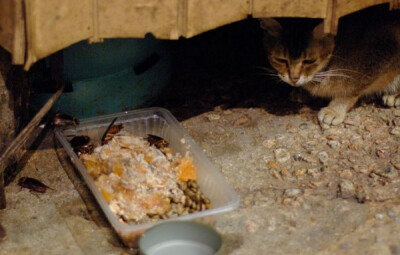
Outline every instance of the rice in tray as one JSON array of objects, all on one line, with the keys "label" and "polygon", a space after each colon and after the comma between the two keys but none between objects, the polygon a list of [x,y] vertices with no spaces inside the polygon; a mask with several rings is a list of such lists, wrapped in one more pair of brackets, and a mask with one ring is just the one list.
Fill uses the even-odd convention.
[{"label": "rice in tray", "polygon": [[183,156],[174,152],[168,147],[150,143],[148,138],[138,137],[124,131],[120,131],[109,140],[106,144],[97,146],[91,154],[83,154],[79,156],[111,210],[124,222],[131,223],[143,223],[186,214],[211,208],[210,202],[200,191],[196,181],[196,168],[191,157],[187,155]]}]

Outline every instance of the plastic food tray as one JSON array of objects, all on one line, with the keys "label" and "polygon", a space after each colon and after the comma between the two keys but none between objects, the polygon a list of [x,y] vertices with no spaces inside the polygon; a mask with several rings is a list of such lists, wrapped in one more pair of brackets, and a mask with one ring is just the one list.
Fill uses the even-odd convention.
[{"label": "plastic food tray", "polygon": [[[162,108],[149,108],[107,115],[81,120],[78,126],[65,129],[57,128],[55,134],[68,153],[73,163],[79,171],[82,177],[87,184],[108,220],[127,247],[137,247],[139,237],[144,231],[158,223],[173,220],[191,220],[209,223],[213,221],[215,215],[232,210],[238,206],[239,199],[236,193],[226,182],[224,178],[195,143],[169,111]],[[74,136],[85,135],[89,136],[94,144],[99,144],[102,136],[108,126],[114,118],[118,118],[114,124],[123,124],[123,129],[138,136],[146,136],[149,134],[157,135],[165,139],[170,143],[169,147],[175,151],[185,155],[186,151],[192,157],[197,168],[197,181],[200,186],[200,189],[211,202],[212,208],[207,210],[165,220],[160,220],[154,223],[134,224],[129,224],[121,222],[115,214],[113,213],[95,185],[93,180],[89,175],[85,167],[71,147],[69,142]]]}]

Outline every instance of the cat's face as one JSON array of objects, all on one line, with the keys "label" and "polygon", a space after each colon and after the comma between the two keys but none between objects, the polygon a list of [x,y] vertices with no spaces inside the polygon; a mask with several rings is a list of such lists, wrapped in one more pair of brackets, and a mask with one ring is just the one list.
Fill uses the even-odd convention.
[{"label": "cat's face", "polygon": [[288,29],[283,29],[279,22],[274,19],[261,19],[260,22],[262,28],[267,32],[264,41],[264,45],[267,51],[268,60],[273,68],[278,72],[278,76],[285,82],[293,86],[298,87],[313,81],[315,74],[324,69],[331,57],[334,47],[334,40],[333,36],[324,34],[322,23],[314,28],[307,31],[300,28],[291,27]]}]

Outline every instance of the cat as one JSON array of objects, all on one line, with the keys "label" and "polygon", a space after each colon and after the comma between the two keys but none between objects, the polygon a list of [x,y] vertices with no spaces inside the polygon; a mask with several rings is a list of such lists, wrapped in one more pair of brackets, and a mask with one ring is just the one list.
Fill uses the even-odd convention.
[{"label": "cat", "polygon": [[324,33],[323,23],[315,23],[319,20],[293,19],[281,19],[265,18],[260,20],[260,26],[265,32],[263,42],[270,65],[277,72],[277,76],[283,81],[291,86],[303,88],[313,96],[332,99],[327,107],[321,108],[318,114],[318,119],[321,125],[337,125],[343,122],[348,111],[355,105],[359,98],[375,94],[382,96],[383,104],[390,107],[400,107],[400,26],[399,22],[374,23],[365,21],[359,22],[349,22],[348,26],[344,25],[339,28],[339,32],[337,36]]}]

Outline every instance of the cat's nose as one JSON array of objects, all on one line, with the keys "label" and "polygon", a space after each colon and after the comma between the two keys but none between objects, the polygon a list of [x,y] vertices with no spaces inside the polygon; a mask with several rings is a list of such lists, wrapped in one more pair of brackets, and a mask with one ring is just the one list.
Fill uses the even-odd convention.
[{"label": "cat's nose", "polygon": [[300,77],[300,76],[297,77],[296,75],[295,77],[291,77],[291,81],[295,84],[299,81]]}]

